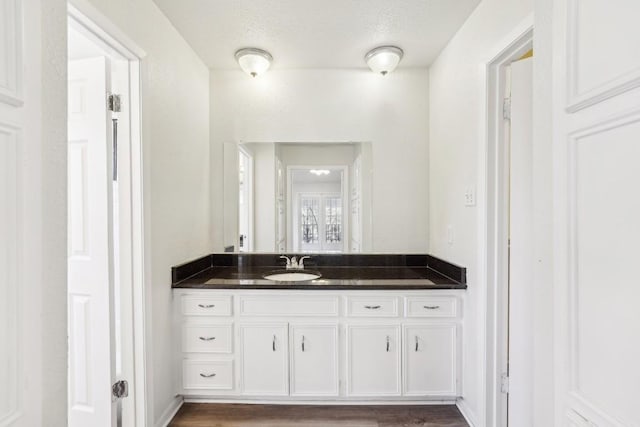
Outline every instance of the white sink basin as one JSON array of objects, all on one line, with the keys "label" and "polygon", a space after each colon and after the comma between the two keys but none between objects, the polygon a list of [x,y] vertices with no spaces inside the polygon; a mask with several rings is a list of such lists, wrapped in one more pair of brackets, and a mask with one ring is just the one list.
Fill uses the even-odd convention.
[{"label": "white sink basin", "polygon": [[274,272],[264,275],[263,277],[268,280],[282,282],[291,282],[308,281],[320,278],[321,274],[315,271],[277,271],[279,272]]}]

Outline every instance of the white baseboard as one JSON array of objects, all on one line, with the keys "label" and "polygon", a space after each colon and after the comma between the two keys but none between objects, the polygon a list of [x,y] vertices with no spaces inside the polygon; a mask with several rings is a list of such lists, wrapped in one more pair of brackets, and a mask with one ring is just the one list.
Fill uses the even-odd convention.
[{"label": "white baseboard", "polygon": [[155,427],[167,427],[168,425],[182,406],[184,402],[183,396],[176,396],[162,414],[159,420],[155,423]]},{"label": "white baseboard", "polygon": [[479,425],[475,419],[475,415],[469,407],[464,399],[459,399],[456,403],[456,405],[463,416],[469,425],[471,427],[479,427]]},{"label": "white baseboard", "polygon": [[298,400],[288,398],[286,399],[266,399],[228,398],[221,398],[198,396],[188,396],[183,399],[187,403],[207,403],[230,404],[267,405],[316,405],[320,406],[325,405],[345,406],[354,405],[394,405],[398,406],[403,405],[454,405],[457,403],[452,400],[329,400],[312,399],[306,400],[302,399]]}]

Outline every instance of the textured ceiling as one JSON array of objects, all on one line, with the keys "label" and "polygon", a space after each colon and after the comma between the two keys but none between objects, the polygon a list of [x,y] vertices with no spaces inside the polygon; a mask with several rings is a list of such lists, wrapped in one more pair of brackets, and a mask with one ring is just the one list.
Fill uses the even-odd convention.
[{"label": "textured ceiling", "polygon": [[241,47],[257,47],[269,51],[274,57],[274,68],[365,68],[363,57],[368,50],[380,45],[391,44],[400,46],[406,53],[399,67],[428,67],[481,0],[229,0],[154,0],[177,29],[206,63],[213,68],[237,68],[233,54]]}]

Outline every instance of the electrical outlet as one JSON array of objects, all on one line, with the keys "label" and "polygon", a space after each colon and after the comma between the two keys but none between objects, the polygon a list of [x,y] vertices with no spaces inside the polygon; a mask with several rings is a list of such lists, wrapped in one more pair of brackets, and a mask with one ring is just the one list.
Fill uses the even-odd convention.
[{"label": "electrical outlet", "polygon": [[447,241],[449,245],[453,245],[454,241],[454,231],[452,226],[448,224],[447,229]]},{"label": "electrical outlet", "polygon": [[464,203],[467,207],[476,205],[476,196],[474,187],[468,187],[465,189],[464,198]]}]

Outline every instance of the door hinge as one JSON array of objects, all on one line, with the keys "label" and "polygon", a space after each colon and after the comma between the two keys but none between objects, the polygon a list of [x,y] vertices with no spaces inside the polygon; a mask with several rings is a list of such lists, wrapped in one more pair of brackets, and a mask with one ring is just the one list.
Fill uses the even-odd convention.
[{"label": "door hinge", "polygon": [[507,374],[502,374],[501,377],[501,393],[505,394],[509,394],[509,378]]},{"label": "door hinge", "polygon": [[504,98],[503,103],[503,119],[507,120],[511,120],[511,98]]},{"label": "door hinge", "polygon": [[108,97],[108,110],[114,112],[121,112],[121,96],[116,94],[109,94]]},{"label": "door hinge", "polygon": [[126,380],[119,380],[112,385],[112,396],[113,400],[117,400],[122,399],[128,397],[129,392],[129,388],[128,383]]}]

